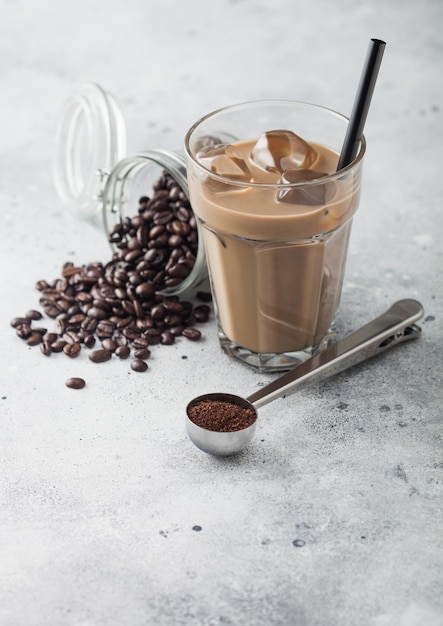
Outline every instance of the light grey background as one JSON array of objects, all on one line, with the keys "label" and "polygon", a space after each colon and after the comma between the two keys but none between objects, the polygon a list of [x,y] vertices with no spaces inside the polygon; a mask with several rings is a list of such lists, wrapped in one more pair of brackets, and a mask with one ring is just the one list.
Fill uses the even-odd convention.
[{"label": "light grey background", "polygon": [[[0,203],[2,218],[0,281],[0,625],[9,626],[199,625],[304,626],[439,626],[443,625],[441,392],[442,374],[442,58],[443,6],[440,0],[307,1],[223,0],[79,0],[75,2],[0,0]],[[147,148],[180,148],[186,128],[202,115],[219,106],[250,99],[285,98],[312,101],[349,114],[370,37],[385,39],[388,43],[365,133],[368,143],[361,208],[355,219],[339,321],[340,332],[351,331],[403,297],[419,298],[425,308],[422,338],[316,387],[261,408],[259,434],[251,447],[236,459],[218,460],[200,453],[188,440],[183,425],[184,406],[194,395],[218,389],[246,395],[270,379],[232,362],[219,351],[213,321],[205,327],[202,343],[179,340],[174,346],[155,348],[149,372],[135,375],[124,361],[95,365],[86,359],[46,358],[16,338],[8,320],[38,305],[35,281],[59,277],[63,262],[108,261],[109,251],[103,232],[68,213],[55,194],[51,169],[57,116],[65,100],[87,79],[98,82],[116,97],[126,118],[129,154]],[[81,393],[67,389],[63,382],[70,375],[83,376],[89,385]]]}]

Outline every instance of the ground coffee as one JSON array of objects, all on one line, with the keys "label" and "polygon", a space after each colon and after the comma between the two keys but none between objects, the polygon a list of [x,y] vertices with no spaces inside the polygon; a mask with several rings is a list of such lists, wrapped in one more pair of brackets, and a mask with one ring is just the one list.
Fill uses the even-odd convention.
[{"label": "ground coffee", "polygon": [[229,402],[209,399],[197,402],[189,407],[188,411],[188,415],[192,422],[199,426],[208,430],[220,432],[234,432],[251,426],[256,421],[256,415],[254,411],[248,408]]}]

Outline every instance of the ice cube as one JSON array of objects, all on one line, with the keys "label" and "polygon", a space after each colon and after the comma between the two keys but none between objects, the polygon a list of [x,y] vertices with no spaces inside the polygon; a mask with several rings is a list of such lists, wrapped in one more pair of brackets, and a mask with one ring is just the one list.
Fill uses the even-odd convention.
[{"label": "ice cube", "polygon": [[249,181],[251,177],[249,170],[241,154],[231,144],[208,145],[200,149],[196,155],[198,162],[210,171],[224,177],[244,181]]},{"label": "ice cube", "polygon": [[203,148],[210,147],[214,147],[224,143],[230,143],[236,140],[232,136],[221,133],[215,135],[203,135],[198,139],[196,141],[194,147],[194,152],[197,152]]},{"label": "ice cube", "polygon": [[318,184],[314,184],[289,188],[284,188],[278,192],[278,200],[284,202],[314,206],[323,205],[330,201],[335,193],[335,183],[332,181],[322,181],[321,179],[328,175],[326,173],[307,169],[300,168],[286,170],[282,175],[279,181],[280,184],[293,184],[313,181],[318,180]]},{"label": "ice cube", "polygon": [[280,173],[286,170],[299,167],[304,168],[308,168],[314,163],[317,158],[317,154],[316,150],[300,137],[291,131],[285,130],[274,130],[272,131],[264,132],[259,138],[252,149],[250,157],[259,168],[269,172]]}]

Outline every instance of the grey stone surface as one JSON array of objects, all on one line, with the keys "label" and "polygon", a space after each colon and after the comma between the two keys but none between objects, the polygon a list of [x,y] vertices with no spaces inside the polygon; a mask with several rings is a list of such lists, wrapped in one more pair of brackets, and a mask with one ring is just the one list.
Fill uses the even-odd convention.
[{"label": "grey stone surface", "polygon": [[[0,202],[2,218],[0,289],[0,625],[4,626],[189,626],[242,625],[261,626],[439,626],[443,625],[442,484],[442,173],[442,5],[440,1],[276,0],[100,1],[0,0]],[[313,101],[349,114],[369,38],[384,38],[388,44],[366,129],[368,144],[361,207],[355,219],[339,320],[340,333],[349,332],[385,310],[396,298],[415,297],[425,305],[422,337],[371,362],[260,409],[259,432],[252,446],[236,458],[218,460],[200,453],[187,439],[182,418],[187,401],[201,392],[223,390],[245,395],[271,379],[230,361],[218,348],[213,320],[205,329],[201,343],[180,340],[173,346],[154,349],[150,371],[136,375],[124,361],[94,365],[86,359],[45,358],[15,338],[9,319],[39,305],[34,282],[59,276],[63,261],[82,263],[110,258],[103,232],[67,212],[55,194],[51,171],[56,119],[63,102],[86,80],[95,80],[115,95],[126,117],[129,154],[149,147],[178,148],[188,127],[200,116],[224,104],[259,98],[286,98]],[[70,376],[84,376],[88,386],[80,392],[67,389],[63,382]]]}]

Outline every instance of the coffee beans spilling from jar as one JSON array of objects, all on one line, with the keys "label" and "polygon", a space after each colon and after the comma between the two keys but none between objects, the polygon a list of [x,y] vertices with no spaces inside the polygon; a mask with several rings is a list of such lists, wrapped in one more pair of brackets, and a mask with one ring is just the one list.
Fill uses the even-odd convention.
[{"label": "coffee beans spilling from jar", "polygon": [[77,358],[84,347],[90,349],[89,358],[95,363],[102,363],[116,357],[126,359],[132,355],[131,369],[136,372],[145,372],[148,368],[146,361],[151,355],[150,347],[157,344],[172,345],[180,335],[192,341],[200,339],[201,333],[194,325],[208,321],[210,313],[208,302],[210,295],[206,292],[196,294],[203,303],[195,305],[176,296],[166,296],[158,291],[180,284],[192,269],[197,251],[198,239],[194,216],[184,194],[170,175],[164,173],[155,185],[152,200],[145,196],[140,199],[138,215],[124,220],[113,228],[109,238],[118,248],[108,263],[95,262],[80,266],[68,262],[63,265],[61,277],[51,282],[40,280],[35,287],[41,292],[40,303],[46,316],[55,320],[52,330],[42,325],[42,312],[31,309],[23,316],[10,321],[18,336],[32,346],[39,346],[44,356],[62,352],[70,358]]},{"label": "coffee beans spilling from jar", "polygon": [[141,297],[149,296],[154,292],[177,286],[189,275],[195,263],[198,247],[198,237],[196,221],[186,196],[172,176],[165,172],[153,186],[154,193],[152,198],[145,196],[140,198],[138,213],[135,217],[125,219],[113,226],[108,240],[118,248],[117,258],[123,265],[129,274],[129,280],[137,295]]}]

